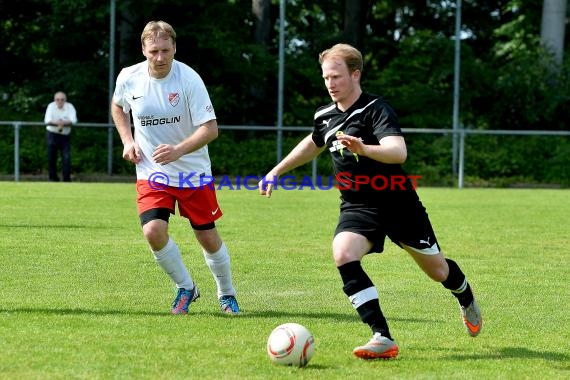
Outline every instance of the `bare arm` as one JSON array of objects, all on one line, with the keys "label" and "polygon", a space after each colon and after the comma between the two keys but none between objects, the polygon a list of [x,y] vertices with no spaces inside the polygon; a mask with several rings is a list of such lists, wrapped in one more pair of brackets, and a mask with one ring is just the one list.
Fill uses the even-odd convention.
[{"label": "bare arm", "polygon": [[259,188],[260,194],[270,197],[276,180],[279,176],[293,169],[311,161],[323,151],[325,147],[317,147],[313,141],[311,135],[308,135],[301,141],[297,145],[290,153],[267,174],[262,181],[259,182]]},{"label": "bare arm", "polygon": [[52,126],[56,126],[61,127],[66,126],[70,126],[73,124],[74,124],[71,120],[65,119],[52,119],[54,120],[50,120],[45,124]]},{"label": "bare arm", "polygon": [[358,138],[348,135],[340,135],[336,138],[342,142],[350,151],[359,155],[367,157],[380,162],[391,164],[401,164],[405,162],[407,158],[407,150],[404,138],[401,136],[388,136],[383,138],[379,141],[381,145],[366,145]]},{"label": "bare arm", "polygon": [[142,156],[138,144],[135,143],[131,128],[130,117],[128,113],[124,113],[122,107],[113,102],[111,104],[111,114],[116,127],[124,147],[123,150],[123,159],[135,163],[141,162]]},{"label": "bare arm", "polygon": [[201,148],[218,137],[218,128],[217,121],[213,119],[203,124],[190,136],[181,142],[175,145],[163,144],[158,145],[152,155],[152,158],[155,162],[163,165],[175,161],[182,156],[186,154],[191,153]]}]

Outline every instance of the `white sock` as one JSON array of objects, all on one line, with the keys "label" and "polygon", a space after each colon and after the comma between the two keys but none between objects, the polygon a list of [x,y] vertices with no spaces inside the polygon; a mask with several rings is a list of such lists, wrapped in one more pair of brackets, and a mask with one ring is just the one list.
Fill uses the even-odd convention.
[{"label": "white sock", "polygon": [[230,257],[227,248],[223,242],[220,248],[217,252],[211,253],[211,254],[204,250],[203,251],[204,257],[207,265],[212,273],[216,283],[218,298],[224,295],[237,295],[232,283],[232,276],[230,262]]},{"label": "white sock", "polygon": [[172,280],[176,284],[177,288],[182,288],[190,290],[194,288],[194,283],[189,273],[182,260],[182,257],[179,249],[175,242],[170,238],[165,247],[158,251],[152,251],[157,263]]}]

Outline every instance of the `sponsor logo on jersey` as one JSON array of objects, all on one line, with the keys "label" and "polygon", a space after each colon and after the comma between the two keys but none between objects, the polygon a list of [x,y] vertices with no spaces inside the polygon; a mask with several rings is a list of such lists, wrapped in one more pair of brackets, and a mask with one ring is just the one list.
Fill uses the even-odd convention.
[{"label": "sponsor logo on jersey", "polygon": [[141,126],[152,126],[170,124],[176,123],[180,123],[181,119],[181,116],[168,117],[164,118],[155,118],[152,116],[148,117],[141,117],[140,120]]},{"label": "sponsor logo on jersey", "polygon": [[[338,151],[343,158],[344,156],[344,148],[345,150],[346,148],[349,153],[350,151],[342,142],[338,140],[334,140],[333,142],[332,140],[332,145],[329,149],[330,152],[334,152]],[[357,162],[359,161],[359,157],[358,154],[354,153],[351,152]],[[336,136],[341,135],[344,133],[341,131],[337,131],[335,134]]]}]

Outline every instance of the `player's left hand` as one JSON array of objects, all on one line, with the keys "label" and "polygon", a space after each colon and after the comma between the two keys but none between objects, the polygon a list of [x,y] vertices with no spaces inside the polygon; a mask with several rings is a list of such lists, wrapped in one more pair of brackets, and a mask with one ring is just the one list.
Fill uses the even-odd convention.
[{"label": "player's left hand", "polygon": [[259,190],[259,194],[268,197],[266,198],[270,198],[272,194],[274,188],[277,182],[278,176],[275,174],[270,172],[265,176],[262,179],[258,184]]},{"label": "player's left hand", "polygon": [[161,165],[165,165],[177,160],[181,155],[175,147],[169,144],[159,144],[156,148],[151,157],[157,163]]},{"label": "player's left hand", "polygon": [[365,156],[366,146],[363,142],[361,138],[360,138],[345,134],[341,134],[336,136],[339,141],[353,153],[363,156]]}]

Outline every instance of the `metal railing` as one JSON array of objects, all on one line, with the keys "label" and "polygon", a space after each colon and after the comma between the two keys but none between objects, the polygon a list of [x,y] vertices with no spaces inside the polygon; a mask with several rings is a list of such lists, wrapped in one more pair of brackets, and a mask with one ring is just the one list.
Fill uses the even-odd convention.
[{"label": "metal railing", "polygon": [[[457,178],[458,188],[463,188],[464,184],[465,152],[465,140],[467,135],[515,135],[538,136],[570,136],[570,131],[523,130],[491,130],[455,129],[437,129],[403,128],[405,134],[412,133],[454,135],[458,135],[458,159]],[[22,127],[33,126],[44,126],[45,124],[41,122],[9,121],[0,121],[0,127],[5,126],[12,126],[14,130],[14,181],[20,181],[20,132]],[[221,125],[218,127],[223,130],[263,131],[276,132],[276,136],[279,131],[299,131],[310,132],[313,127],[284,127],[280,129],[274,126],[257,126]],[[104,123],[78,123],[74,127],[108,128],[107,158],[108,174],[112,176],[112,163],[113,159],[112,155],[114,134],[116,133],[114,124]],[[316,183],[317,171],[317,159],[312,161],[312,173],[313,183]],[[281,146],[276,146],[277,157],[281,157]]]}]

